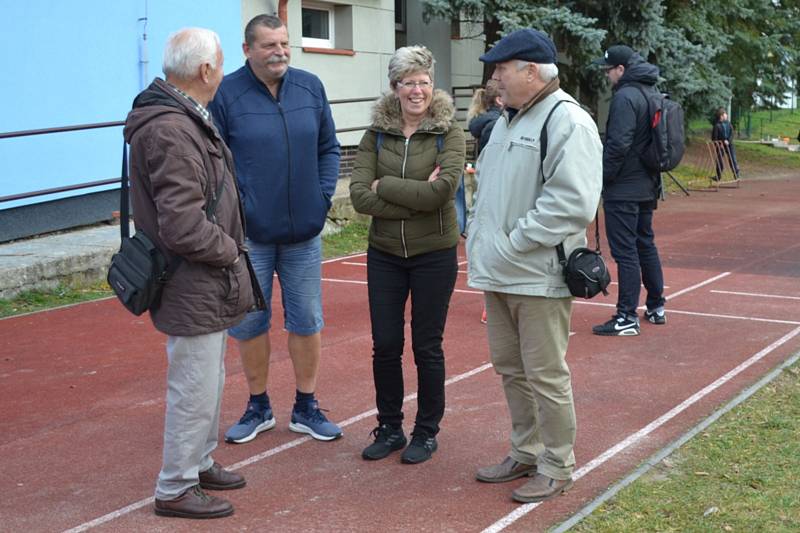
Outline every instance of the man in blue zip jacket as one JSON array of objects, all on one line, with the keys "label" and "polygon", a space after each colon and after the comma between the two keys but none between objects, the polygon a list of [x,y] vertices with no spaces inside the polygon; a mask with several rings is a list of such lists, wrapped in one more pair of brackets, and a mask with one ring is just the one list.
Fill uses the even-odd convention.
[{"label": "man in blue zip jacket", "polygon": [[323,326],[321,295],[321,234],[338,180],[340,152],[330,108],[322,82],[312,74],[289,66],[290,52],[287,28],[280,18],[259,14],[246,25],[243,49],[247,59],[244,66],[224,78],[211,107],[216,125],[233,153],[237,178],[246,215],[247,246],[267,304],[266,311],[249,313],[240,324],[230,329],[230,335],[237,339],[250,394],[248,405],[242,418],[225,433],[226,442],[246,443],[276,424],[267,392],[270,352],[271,299],[273,274],[277,273],[281,287],[285,328],[289,334],[288,347],[296,378],[296,398],[289,427],[292,431],[306,433],[319,440],[329,441],[342,436],[342,430],[322,413],[314,396],[321,354],[321,330]]}]

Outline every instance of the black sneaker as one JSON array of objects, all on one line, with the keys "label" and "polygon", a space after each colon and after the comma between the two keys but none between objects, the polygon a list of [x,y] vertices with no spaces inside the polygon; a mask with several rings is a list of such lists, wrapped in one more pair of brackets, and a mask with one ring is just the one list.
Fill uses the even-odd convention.
[{"label": "black sneaker", "polygon": [[639,335],[640,331],[639,322],[637,318],[632,319],[621,315],[614,315],[610,320],[602,324],[592,328],[593,334],[604,336],[632,336]]},{"label": "black sneaker", "polygon": [[653,311],[646,310],[644,314],[644,318],[650,323],[658,325],[662,325],[666,323],[666,318],[664,309],[660,308]]},{"label": "black sneaker", "polygon": [[402,428],[395,428],[386,424],[383,424],[373,430],[370,434],[375,437],[375,442],[367,447],[362,452],[362,458],[366,460],[377,460],[385,458],[391,453],[405,447],[407,440],[403,432]]},{"label": "black sneaker", "polygon": [[424,462],[431,458],[432,454],[436,451],[438,446],[435,437],[431,437],[426,434],[414,434],[412,438],[411,442],[401,455],[401,459],[402,463],[411,464],[415,464]]}]

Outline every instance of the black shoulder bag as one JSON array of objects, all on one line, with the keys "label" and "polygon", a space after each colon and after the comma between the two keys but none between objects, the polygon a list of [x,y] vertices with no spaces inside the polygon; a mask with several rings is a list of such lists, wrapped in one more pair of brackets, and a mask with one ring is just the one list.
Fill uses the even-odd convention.
[{"label": "black shoulder bag", "polygon": [[[127,154],[127,148],[124,142],[123,148],[120,204],[120,222],[121,244],[119,251],[112,256],[107,276],[108,283],[120,301],[129,311],[138,316],[145,312],[158,306],[163,286],[184,259],[180,256],[175,256],[171,261],[158,249],[150,238],[139,228],[131,238],[129,234],[129,188]],[[216,195],[211,203],[207,204],[206,217],[211,220],[224,187],[224,178],[216,189]]]},{"label": "black shoulder bag", "polygon": [[[604,261],[600,250],[599,219],[596,212],[595,223],[595,239],[596,245],[595,250],[583,247],[573,250],[567,259],[562,242],[555,246],[559,262],[562,266],[566,283],[570,292],[574,296],[589,299],[601,292],[607,297],[608,293],[607,288],[611,281],[610,274]],[[550,110],[544,122],[540,135],[541,168],[543,182],[547,180],[544,175],[544,161],[546,156],[548,139],[547,126],[551,116],[557,107],[563,102],[575,103],[569,100],[560,100]]]}]

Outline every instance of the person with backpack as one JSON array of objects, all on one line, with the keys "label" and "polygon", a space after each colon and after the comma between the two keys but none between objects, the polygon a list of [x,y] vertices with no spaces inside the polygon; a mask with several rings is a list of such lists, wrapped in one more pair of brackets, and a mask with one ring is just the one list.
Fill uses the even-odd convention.
[{"label": "person with backpack", "polygon": [[737,179],[739,176],[739,169],[733,142],[733,131],[732,126],[728,118],[728,114],[725,108],[721,107],[716,110],[716,120],[712,130],[712,140],[722,142],[722,146],[716,145],[717,158],[716,173],[717,182],[721,179],[722,172],[724,168],[724,163],[727,158]]},{"label": "person with backpack", "polygon": [[661,187],[660,172],[644,157],[653,141],[649,95],[660,95],[655,86],[659,76],[659,68],[647,62],[629,46],[617,45],[609,48],[602,57],[592,62],[603,68],[612,86],[613,93],[606,128],[603,155],[603,203],[606,233],[612,256],[617,264],[618,294],[616,312],[609,321],[593,327],[593,334],[608,336],[632,336],[641,334],[637,311],[641,282],[647,291],[645,319],[652,324],[666,324],[663,272],[655,241],[652,222]]},{"label": "person with backpack", "polygon": [[[388,64],[389,91],[379,98],[373,109],[372,122],[360,142],[351,178],[350,195],[355,211],[372,216],[368,240],[367,263],[368,296],[373,346],[372,361],[378,424],[373,431],[374,441],[361,452],[364,460],[379,460],[402,448],[401,462],[411,465],[427,461],[438,448],[437,437],[445,410],[445,362],[442,344],[448,310],[458,271],[457,246],[459,235],[454,198],[465,162],[465,137],[460,125],[454,120],[455,110],[450,94],[433,87],[435,61],[431,52],[423,46],[410,46],[397,49]],[[411,300],[411,325],[412,347],[417,373],[418,407],[409,445],[402,427],[403,419],[404,380],[402,366],[404,346],[405,310],[409,295]]]}]

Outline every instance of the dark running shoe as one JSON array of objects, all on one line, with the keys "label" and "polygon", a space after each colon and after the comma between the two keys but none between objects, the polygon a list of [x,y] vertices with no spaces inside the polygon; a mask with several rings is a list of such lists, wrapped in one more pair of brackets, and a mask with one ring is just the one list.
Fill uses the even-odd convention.
[{"label": "dark running shoe", "polygon": [[431,437],[426,434],[422,433],[413,435],[411,442],[401,455],[401,462],[407,464],[416,464],[424,462],[430,459],[432,455],[437,449],[438,446],[435,437]]},{"label": "dark running shoe", "polygon": [[621,315],[614,315],[610,320],[602,324],[592,328],[592,334],[604,336],[632,336],[639,335],[640,331],[639,322],[637,318],[632,319]]},{"label": "dark running shoe", "polygon": [[666,318],[664,308],[660,308],[653,311],[646,310],[644,314],[644,318],[650,323],[658,325],[662,325],[666,323]]},{"label": "dark running shoe", "polygon": [[366,460],[377,460],[385,458],[391,453],[399,450],[405,447],[407,441],[402,428],[395,428],[386,424],[382,424],[370,433],[376,439],[373,443],[365,448],[362,452],[362,458]]}]

